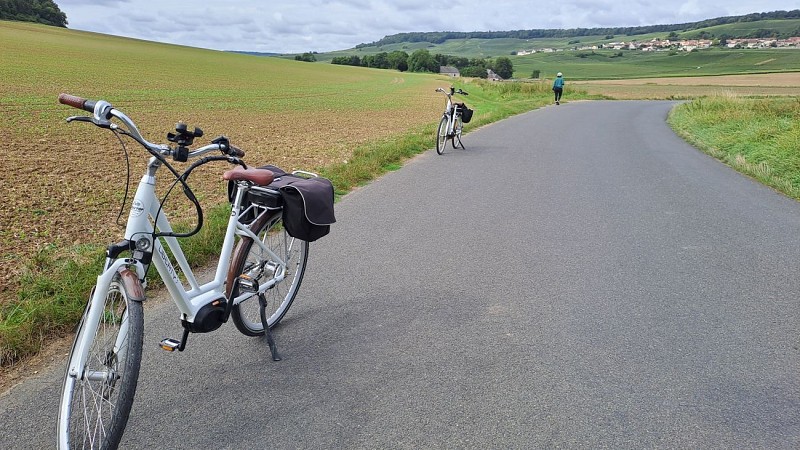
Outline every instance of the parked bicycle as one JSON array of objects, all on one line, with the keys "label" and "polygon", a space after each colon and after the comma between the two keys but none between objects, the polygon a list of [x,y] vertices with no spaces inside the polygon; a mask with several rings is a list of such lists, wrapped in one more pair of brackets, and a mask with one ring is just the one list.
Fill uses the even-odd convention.
[{"label": "parked bicycle", "polygon": [[448,140],[450,140],[451,144],[454,149],[459,147],[463,149],[465,148],[461,140],[464,123],[468,123],[471,119],[473,111],[467,107],[464,103],[456,103],[452,101],[452,96],[457,94],[467,96],[467,92],[460,89],[456,90],[454,87],[450,87],[448,91],[443,88],[437,88],[435,92],[440,92],[445,94],[447,98],[446,103],[446,107],[437,129],[436,150],[439,155],[443,154]]},{"label": "parked bicycle", "polygon": [[[167,134],[170,145],[147,142],[131,119],[106,101],[95,101],[61,93],[58,102],[90,112],[92,116],[72,116],[67,122],[88,122],[115,133],[123,144],[122,135],[131,138],[142,146],[151,156],[131,204],[123,240],[107,248],[104,269],[97,279],[79,326],[68,360],[59,407],[58,428],[59,448],[115,448],[119,443],[127,423],[137,385],[143,342],[143,306],[148,268],[154,265],[180,313],[183,335],[180,340],[168,338],[160,342],[161,349],[184,351],[190,333],[203,333],[215,330],[231,318],[239,331],[248,336],[266,336],[272,359],[280,360],[270,329],[279,323],[295,299],[305,271],[310,241],[326,233],[325,224],[309,224],[321,228],[313,237],[303,240],[289,230],[287,190],[306,181],[326,188],[330,183],[307,172],[298,176],[260,168],[249,168],[242,160],[244,153],[223,136],[213,139],[210,144],[191,150],[194,139],[203,136],[202,130],[179,123],[174,133]],[[234,168],[224,172],[223,179],[228,180],[232,201],[231,212],[213,279],[202,283],[195,276],[177,239],[198,233],[203,224],[203,211],[187,182],[193,169],[217,160],[233,164]],[[196,210],[197,222],[194,230],[184,233],[174,231],[163,208],[169,194],[178,184]],[[156,191],[156,172],[165,166],[177,179],[160,201]],[[333,222],[333,190],[330,186],[330,211],[321,214],[328,224]],[[167,159],[180,162],[194,161],[180,174]],[[218,151],[221,155],[205,156]],[[283,187],[276,186],[283,179]]]}]

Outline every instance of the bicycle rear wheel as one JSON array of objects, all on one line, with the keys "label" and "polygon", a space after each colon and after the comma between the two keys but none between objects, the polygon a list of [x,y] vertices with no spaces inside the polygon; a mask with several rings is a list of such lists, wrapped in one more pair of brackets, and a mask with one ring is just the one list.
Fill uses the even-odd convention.
[{"label": "bicycle rear wheel", "polygon": [[448,116],[443,116],[438,126],[437,131],[436,150],[439,155],[443,154],[448,136]]},{"label": "bicycle rear wheel", "polygon": [[461,139],[463,128],[462,116],[460,114],[455,117],[454,131],[452,139],[452,145],[454,149],[461,147],[461,149],[465,149]]},{"label": "bicycle rear wheel", "polygon": [[[308,256],[308,242],[289,236],[283,225],[280,212],[264,213],[251,224],[250,229],[258,236],[260,241],[285,263],[285,277],[265,292],[267,324],[271,328],[277,325],[285,315],[295,298],[303,278]],[[242,237],[235,251],[228,276],[229,299],[233,299],[245,292],[243,288],[234,289],[234,281],[243,274],[255,281],[255,285],[261,286],[273,280],[277,274],[280,264],[249,237]],[[264,328],[261,319],[261,309],[257,295],[254,294],[232,308],[231,316],[235,325],[239,331],[248,336],[260,336],[264,334]]]},{"label": "bicycle rear wheel", "polygon": [[88,305],[80,324],[70,355],[63,384],[58,423],[59,448],[116,448],[124,432],[135,394],[141,360],[143,337],[143,307],[141,302],[132,299],[117,274],[109,286],[95,335],[90,338],[88,355],[83,372],[75,376],[69,375],[69,368],[77,357],[77,343],[87,331],[86,323],[90,309]]}]

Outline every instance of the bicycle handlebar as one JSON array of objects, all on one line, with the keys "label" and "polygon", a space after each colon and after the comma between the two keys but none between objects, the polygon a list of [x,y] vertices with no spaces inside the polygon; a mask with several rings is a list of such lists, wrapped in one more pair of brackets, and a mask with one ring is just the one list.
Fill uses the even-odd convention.
[{"label": "bicycle handlebar", "polygon": [[237,147],[232,146],[227,138],[221,136],[213,140],[211,144],[186,153],[188,149],[181,145],[174,149],[166,145],[153,144],[144,138],[133,121],[120,111],[116,109],[108,102],[104,100],[91,100],[65,93],[61,93],[58,98],[59,103],[89,112],[93,114],[92,118],[80,116],[67,118],[68,121],[76,120],[89,121],[99,127],[117,130],[119,126],[110,122],[111,118],[116,118],[124,124],[127,129],[123,131],[151,152],[156,152],[165,156],[175,156],[181,154],[187,159],[195,158],[214,150],[218,150],[231,157],[240,158],[245,157],[245,152]]},{"label": "bicycle handlebar", "polygon": [[59,103],[74,107],[75,108],[84,110],[93,113],[96,102],[72,95],[64,93],[61,93],[58,98]]},{"label": "bicycle handlebar", "polygon": [[449,96],[456,94],[467,96],[469,94],[461,89],[455,90],[452,86],[449,90],[449,92],[443,88],[438,88],[434,91],[444,93]]}]

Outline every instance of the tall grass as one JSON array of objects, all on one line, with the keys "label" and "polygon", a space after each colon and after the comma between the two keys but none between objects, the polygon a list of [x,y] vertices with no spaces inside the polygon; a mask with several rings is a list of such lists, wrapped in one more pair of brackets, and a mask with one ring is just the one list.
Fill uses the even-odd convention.
[{"label": "tall grass", "polygon": [[718,95],[699,99],[677,106],[670,115],[669,122],[676,131],[695,146],[736,169],[800,201],[800,97],[774,98],[742,98],[730,95]]}]

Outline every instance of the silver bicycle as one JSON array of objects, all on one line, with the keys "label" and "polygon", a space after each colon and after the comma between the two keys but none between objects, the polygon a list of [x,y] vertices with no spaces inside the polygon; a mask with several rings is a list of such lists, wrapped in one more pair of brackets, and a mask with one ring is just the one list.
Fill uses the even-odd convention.
[{"label": "silver bicycle", "polygon": [[[206,333],[217,329],[230,318],[242,333],[249,336],[266,336],[272,359],[280,359],[269,329],[280,322],[295,299],[303,277],[308,256],[308,242],[291,237],[283,226],[279,192],[268,187],[276,177],[271,170],[249,168],[241,161],[244,154],[221,135],[210,144],[191,150],[194,139],[203,135],[202,130],[181,124],[167,138],[171,145],[153,144],[144,139],[133,121],[106,101],[95,101],[61,93],[59,102],[88,112],[93,115],[69,117],[68,122],[87,122],[135,140],[151,155],[132,202],[123,241],[108,246],[104,268],[92,291],[70,352],[62,389],[57,427],[59,448],[116,448],[124,432],[136,390],[143,345],[143,306],[148,268],[154,265],[179,311],[183,330],[182,339],[164,339],[159,345],[166,351],[184,350],[190,333]],[[232,186],[232,209],[213,279],[202,282],[195,277],[178,240],[196,233],[203,225],[202,208],[187,183],[191,171],[202,164],[221,160],[236,166],[222,175]],[[179,186],[195,207],[198,221],[194,230],[186,233],[174,232],[163,207],[169,192],[160,201],[156,191],[156,173],[164,166],[177,178],[172,187]],[[181,175],[169,162],[168,158],[181,162],[194,161]]]},{"label": "silver bicycle", "polygon": [[457,94],[467,96],[467,92],[460,89],[456,90],[451,86],[448,91],[443,88],[437,88],[435,92],[441,92],[447,96],[446,107],[437,129],[436,150],[439,155],[443,154],[448,140],[450,141],[453,148],[465,148],[461,140],[463,128],[464,119],[463,115],[465,111],[466,107],[463,103],[459,104],[452,101],[452,96]]}]

